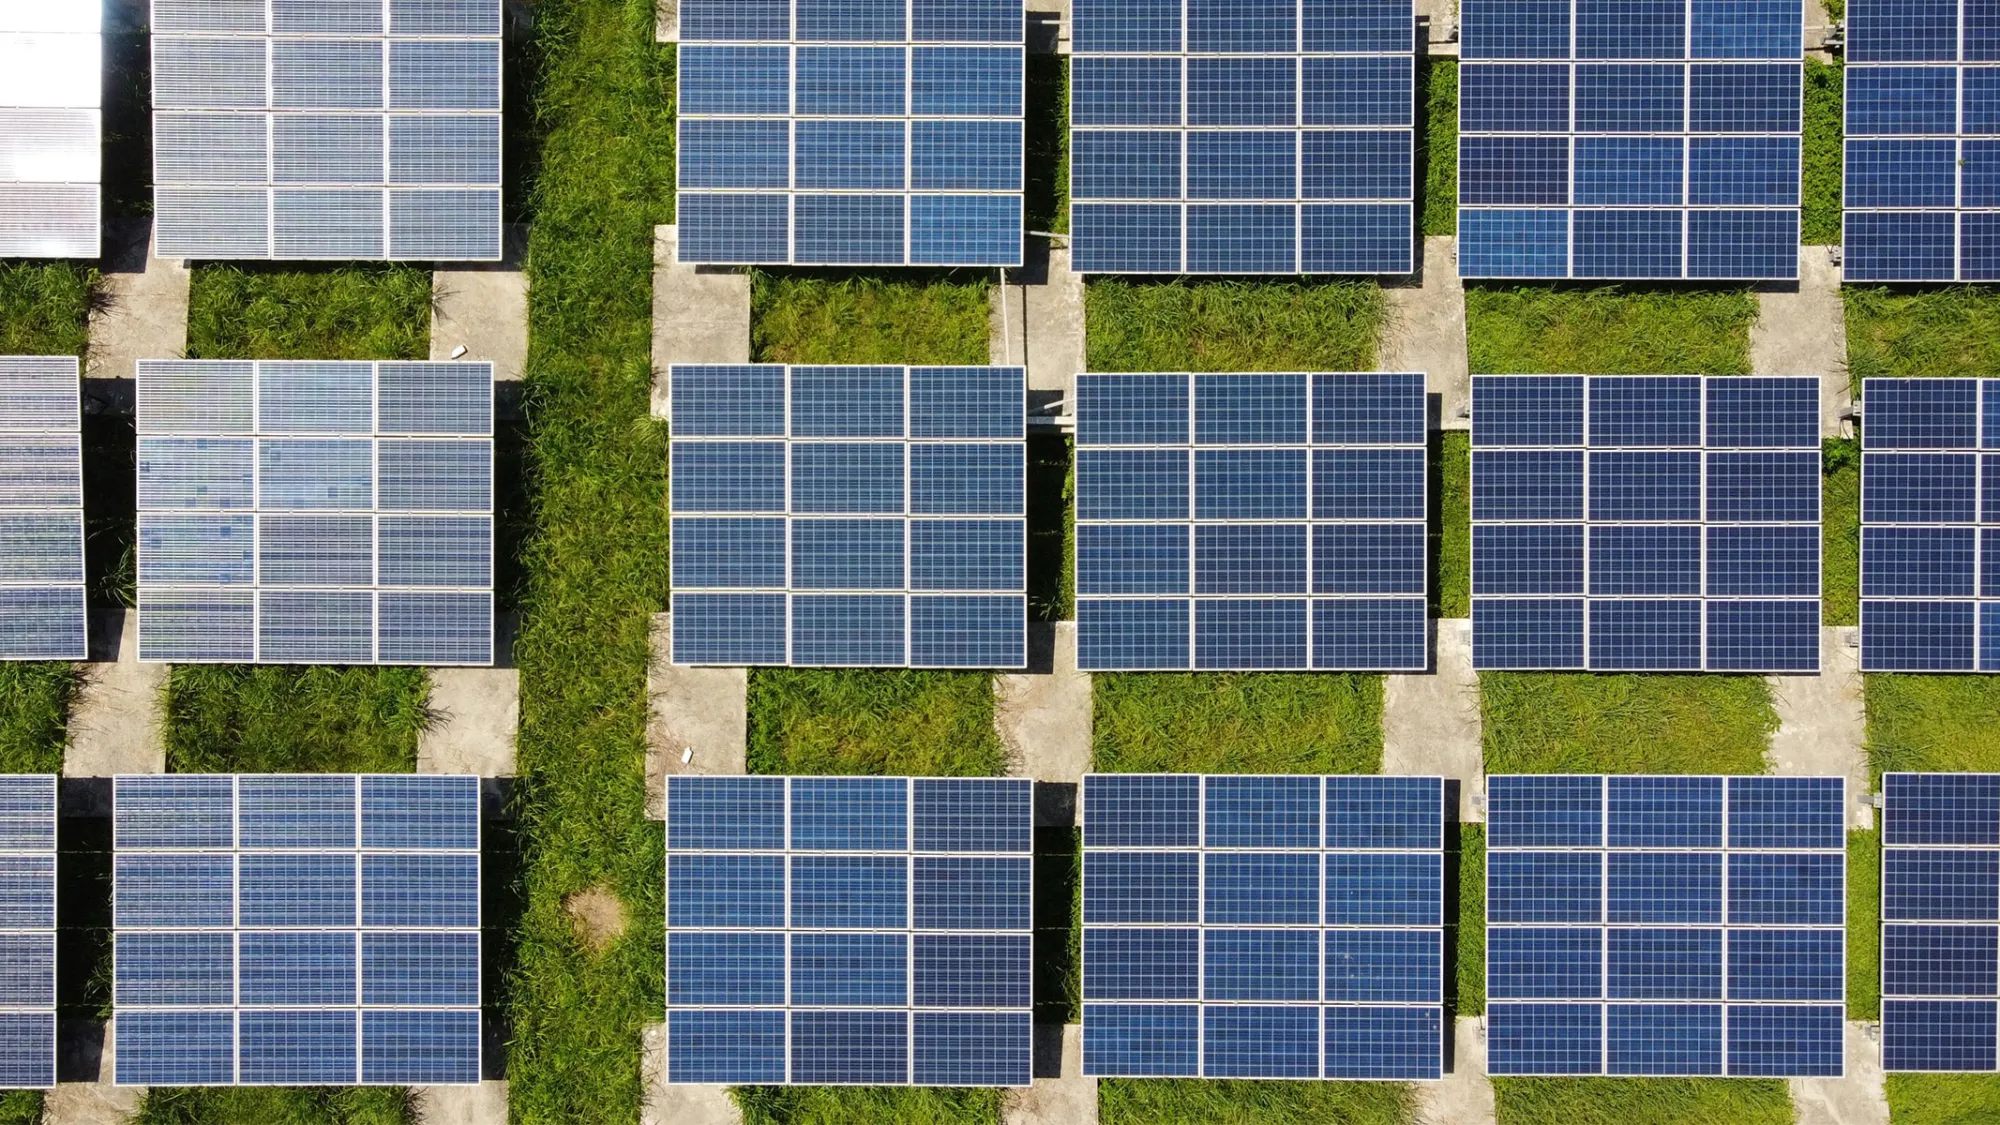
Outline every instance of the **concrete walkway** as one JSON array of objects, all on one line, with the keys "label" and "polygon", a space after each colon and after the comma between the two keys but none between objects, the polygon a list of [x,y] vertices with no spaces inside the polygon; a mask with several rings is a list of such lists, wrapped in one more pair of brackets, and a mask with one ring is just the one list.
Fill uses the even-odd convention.
[{"label": "concrete walkway", "polygon": [[1385,677],[1383,723],[1384,738],[1382,774],[1404,776],[1441,776],[1460,781],[1459,819],[1463,823],[1483,823],[1483,762],[1478,684],[1471,657],[1471,623],[1469,619],[1437,620],[1432,672],[1415,675],[1392,674]]},{"label": "concrete walkway", "polygon": [[[164,773],[163,696],[169,665],[138,662],[138,613],[129,610],[92,611],[90,617],[91,662],[84,666],[84,683],[71,709],[62,773],[67,779],[108,779],[120,774]],[[93,806],[100,797],[106,806],[64,810],[72,815],[110,816],[108,783],[101,786],[73,786],[69,789],[90,793]]]},{"label": "concrete walkway", "polygon": [[1840,268],[1833,263],[1828,247],[1806,246],[1799,249],[1800,280],[1795,288],[1767,287],[1759,291],[1759,315],[1751,330],[1751,370],[1757,375],[1811,375],[1821,379],[1821,436],[1840,437],[1844,426],[1840,417],[1851,409],[1850,377],[1848,372]]},{"label": "concrete walkway", "polygon": [[460,360],[493,362],[496,381],[518,381],[524,377],[528,340],[528,284],[523,268],[527,228],[511,224],[503,232],[505,258],[497,264],[434,272],[430,360],[449,360],[459,346],[466,349]]},{"label": "concrete walkway", "polygon": [[1439,425],[1445,429],[1470,429],[1470,389],[1466,334],[1465,296],[1455,261],[1456,239],[1450,235],[1424,238],[1421,272],[1407,284],[1386,286],[1383,291],[1388,301],[1388,320],[1381,337],[1376,367],[1380,372],[1426,372],[1428,393],[1439,400]]},{"label": "concrete walkway", "polygon": [[1850,827],[1873,827],[1873,808],[1863,798],[1869,793],[1870,771],[1864,745],[1866,729],[1856,627],[1828,627],[1821,630],[1821,670],[1818,676],[1776,676],[1768,678],[1781,727],[1771,739],[1769,755],[1772,773],[1785,776],[1844,776],[1847,780]]},{"label": "concrete walkway", "polygon": [[645,1088],[645,1101],[642,1108],[641,1125],[742,1125],[742,1114],[728,1095],[726,1087],[717,1085],[670,1084],[667,1080],[665,1024],[647,1025],[642,1034],[642,1078]]},{"label": "concrete walkway", "polygon": [[1797,1113],[1797,1125],[1889,1125],[1890,1118],[1881,1059],[1881,1045],[1868,1026],[1857,1022],[1847,1022],[1844,1033],[1845,1075],[1838,1079],[1795,1079],[1787,1081]]},{"label": "concrete walkway", "polygon": [[1028,628],[1029,663],[1026,672],[994,674],[995,726],[1009,757],[1009,773],[1043,782],[1077,785],[1092,763],[1092,685],[1090,676],[1078,670],[1076,622],[1068,621],[1052,623],[1030,622]]},{"label": "concrete walkway", "polygon": [[1042,240],[1030,239],[1027,266],[1007,272],[1006,287],[996,286],[990,298],[989,329],[989,363],[998,366],[1026,366],[1029,390],[1067,394],[1074,375],[1085,368],[1083,278],[1069,270],[1069,250],[1041,247]]},{"label": "concrete walkway", "polygon": [[1486,1045],[1479,1017],[1458,1017],[1454,1030],[1454,1045],[1450,1069],[1439,1083],[1414,1083],[1418,1103],[1415,1125],[1493,1125],[1496,1120],[1495,1096],[1486,1071]]},{"label": "concrete walkway", "polygon": [[58,1084],[44,1096],[42,1125],[126,1125],[139,1110],[147,1088],[142,1086],[118,1086],[113,1084],[115,1051],[115,1021],[103,1023],[92,1021],[62,1021],[59,1030]]},{"label": "concrete walkway", "polygon": [[677,666],[671,663],[671,615],[664,613],[654,615],[651,630],[651,659],[648,672],[647,793],[649,817],[663,820],[665,777],[682,774],[737,775],[747,773],[747,668]]},{"label": "concrete walkway", "polygon": [[508,1082],[490,1080],[467,1086],[415,1087],[412,1092],[417,1110],[416,1119],[424,1125],[508,1125]]},{"label": "concrete walkway", "polygon": [[89,315],[89,348],[84,370],[85,377],[134,379],[139,359],[177,358],[185,354],[191,275],[182,261],[157,259],[151,252],[151,220],[116,220],[107,224],[98,294],[99,298]]},{"label": "concrete walkway", "polygon": [[675,225],[655,227],[652,365],[655,372],[651,411],[657,417],[668,417],[666,371],[673,364],[744,364],[750,361],[751,292],[748,271],[726,267],[682,265],[676,261],[678,239]]},{"label": "concrete walkway", "polygon": [[1082,1074],[1081,1025],[1037,1025],[1034,1029],[1034,1065],[1032,1085],[1026,1089],[1010,1091],[1003,1112],[1003,1125],[1097,1125],[1097,1079]]}]

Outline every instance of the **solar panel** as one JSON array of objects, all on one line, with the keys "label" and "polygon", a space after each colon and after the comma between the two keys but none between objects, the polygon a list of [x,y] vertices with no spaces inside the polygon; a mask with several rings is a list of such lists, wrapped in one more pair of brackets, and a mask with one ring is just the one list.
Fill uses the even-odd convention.
[{"label": "solar panel", "polygon": [[1024,9],[1018,0],[913,0],[912,4],[836,4],[821,0],[683,0],[679,13],[677,214],[680,261],[696,263],[867,266],[1013,266],[1023,261]]},{"label": "solar panel", "polygon": [[1532,0],[1467,0],[1461,11],[1458,267],[1462,276],[1476,278],[1714,279],[1794,279],[1797,275],[1801,165],[1803,7],[1799,0],[1747,0],[1730,4]]},{"label": "solar panel", "polygon": [[1882,939],[1882,1037],[1884,1070],[1913,1072],[1992,1072],[1996,1070],[1996,1005],[2000,1005],[2000,774],[1883,774]]},{"label": "solar panel", "polygon": [[1426,410],[1421,374],[1083,374],[1075,379],[1078,665],[1086,670],[1303,669],[1420,670],[1427,666]]},{"label": "solar panel", "polygon": [[1275,1079],[1429,1080],[1441,1078],[1443,1040],[1449,1033],[1442,1011],[1443,782],[1438,778],[1353,776],[1089,775],[1083,777],[1083,1065],[1085,1075]]},{"label": "solar panel", "polygon": [[2000,388],[1993,379],[1865,379],[1864,384],[1861,538],[1861,666],[1865,672],[2000,672],[2000,566],[1987,561],[2000,555],[2000,503],[1989,497],[1994,485],[1989,476],[2000,448]]},{"label": "solar panel", "polygon": [[0,967],[0,1088],[47,1088],[55,1085],[56,841],[56,777],[52,775],[0,775]]},{"label": "solar panel", "polygon": [[1968,6],[1962,20],[1957,0],[1914,4],[1861,0],[1847,13],[1844,194],[1844,275],[1851,281],[1987,281],[2000,279],[2000,84],[1993,63],[2000,41],[1989,17]]},{"label": "solar panel", "polygon": [[666,780],[667,1080],[672,1083],[1026,1086],[1032,1073],[1032,783],[1024,779],[680,776]]},{"label": "solar panel", "polygon": [[670,368],[673,661],[678,664],[1015,668],[1025,665],[1025,376],[1023,368],[709,366],[677,365]]},{"label": "solar panel", "polygon": [[479,779],[469,775],[130,775],[114,778],[114,1001],[117,1029],[115,1080],[119,1085],[429,1085],[478,1083],[480,1076],[480,862]]},{"label": "solar panel", "polygon": [[388,0],[381,4],[304,5],[281,0],[266,7],[201,0],[153,0],[151,20],[155,230],[158,254],[169,258],[323,260],[498,260],[501,256],[502,51],[499,0]]},{"label": "solar panel", "polygon": [[100,254],[101,98],[102,78],[101,7],[97,0],[60,0],[46,4],[15,3],[0,7],[0,258],[95,258]]},{"label": "solar panel", "polygon": [[1473,657],[1475,668],[1616,671],[1814,672],[1818,669],[1820,616],[1820,461],[1817,380],[1795,377],[1597,376],[1476,376],[1473,381],[1472,530]]},{"label": "solar panel", "polygon": [[491,363],[140,360],[137,373],[139,657],[144,661],[363,664],[484,665],[493,661],[493,376]]},{"label": "solar panel", "polygon": [[1148,274],[1403,274],[1413,271],[1414,14],[1410,0],[1306,0],[1302,5],[1234,0],[1075,0],[1070,104],[1072,266],[1081,272]]},{"label": "solar panel", "polygon": [[1840,1077],[1843,1071],[1845,877],[1844,778],[1545,775],[1488,777],[1487,906],[1488,1072],[1494,1075]]},{"label": "solar panel", "polygon": [[0,357],[0,660],[83,660],[87,657],[81,457],[79,361],[73,357]]}]

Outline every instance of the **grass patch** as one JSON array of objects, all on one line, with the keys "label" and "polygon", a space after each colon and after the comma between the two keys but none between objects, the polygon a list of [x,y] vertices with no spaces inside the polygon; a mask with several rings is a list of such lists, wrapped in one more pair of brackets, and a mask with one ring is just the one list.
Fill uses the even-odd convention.
[{"label": "grass patch", "polygon": [[1373,774],[1381,770],[1383,677],[1359,674],[1249,672],[1245,673],[1106,673],[1093,677],[1094,767],[1099,772],[1261,773],[1284,774]]},{"label": "grass patch", "polygon": [[1498,1125],[1668,1125],[1794,1125],[1794,1111],[1786,1082],[1779,1080],[1618,1078],[1494,1078]]},{"label": "grass patch", "polygon": [[1983,1125],[2000,1119],[2000,1076],[1981,1074],[1890,1074],[1886,1076],[1886,1093],[1892,1122],[1896,1125]]},{"label": "grass patch", "polygon": [[1087,369],[1110,372],[1185,371],[1368,371],[1374,368],[1377,339],[1386,315],[1386,300],[1374,281],[1299,281],[1250,283],[1231,281],[1136,283],[1114,278],[1090,281],[1085,288]]},{"label": "grass patch", "polygon": [[1874,790],[1880,792],[1880,776],[1886,772],[1989,772],[2000,770],[2000,677],[1973,675],[1925,675],[1871,674],[1864,676],[1864,702],[1867,725],[1867,744]]},{"label": "grass patch", "polygon": [[748,764],[751,773],[790,775],[851,774],[945,776],[997,776],[1004,771],[1007,757],[993,725],[994,703],[990,678],[986,673],[896,669],[809,669],[759,668],[750,671],[748,694],[749,735]]},{"label": "grass patch", "polygon": [[149,1090],[132,1125],[211,1125],[216,1122],[266,1125],[404,1125],[417,1122],[416,1110],[407,1088],[264,1087],[154,1089]]},{"label": "grass patch", "polygon": [[1433,558],[1436,572],[1431,586],[1436,593],[1436,615],[1443,618],[1465,618],[1470,616],[1470,487],[1469,470],[1470,434],[1466,431],[1445,431],[1436,439],[1431,458],[1434,469],[1432,489],[1437,515],[1431,529]]},{"label": "grass patch", "polygon": [[1842,239],[1842,188],[1844,131],[1843,108],[1844,72],[1840,65],[1807,59],[1804,66],[1801,241],[1808,245],[1838,245]]},{"label": "grass patch", "polygon": [[1847,854],[1847,1015],[1849,1019],[1871,1021],[1880,1019],[1880,836],[1874,830],[1855,830],[1848,833]]},{"label": "grass patch", "polygon": [[1428,59],[1422,69],[1425,88],[1419,107],[1419,130],[1426,138],[1426,146],[1419,155],[1422,178],[1422,234],[1427,235],[1456,235],[1458,111],[1458,60],[1454,58]]},{"label": "grass patch", "polygon": [[85,356],[88,339],[87,318],[99,274],[96,268],[68,262],[0,262],[0,355]]},{"label": "grass patch", "polygon": [[1764,772],[1766,746],[1778,725],[1767,680],[1753,676],[1635,674],[1621,675],[1486,672],[1480,674],[1484,760],[1488,774],[1537,773],[1757,774]]},{"label": "grass patch", "polygon": [[0,773],[61,773],[69,708],[83,680],[75,664],[53,662],[0,662]]},{"label": "grass patch", "polygon": [[2000,288],[1963,286],[1918,290],[1846,285],[1842,287],[1850,372],[1855,396],[1859,399],[1862,379],[1873,377],[1987,377],[2000,367]]},{"label": "grass patch", "polygon": [[1749,370],[1749,333],[1758,311],[1754,295],[1746,290],[1685,289],[1676,287],[1572,286],[1511,287],[1468,284],[1466,291],[1470,371],[1481,374],[1548,373],[1619,374],[1747,374]]},{"label": "grass patch", "polygon": [[752,357],[755,362],[802,364],[987,364],[989,360],[989,278],[973,273],[898,273],[892,276],[857,276],[840,271],[755,271],[752,282]]},{"label": "grass patch", "polygon": [[762,1087],[737,1087],[731,1091],[744,1115],[744,1125],[987,1125],[998,1120],[1005,1094],[1003,1090],[930,1087]]},{"label": "grass patch", "polygon": [[195,267],[190,282],[187,356],[202,359],[428,360],[433,275],[427,270],[403,264],[302,267],[208,264]]},{"label": "grass patch", "polygon": [[176,665],[170,669],[165,698],[165,735],[168,770],[191,773],[293,773],[413,772],[419,735],[432,718],[428,709],[429,683],[419,668],[270,665]]},{"label": "grass patch", "polygon": [[1822,621],[1828,625],[1858,625],[1860,526],[1860,444],[1856,439],[1828,439],[1823,442],[1822,549]]},{"label": "grass patch", "polygon": [[1456,971],[1448,986],[1455,989],[1455,997],[1447,998],[1447,1011],[1463,1016],[1483,1014],[1485,1009],[1485,916],[1486,837],[1484,824],[1464,824],[1459,826],[1458,877],[1457,882],[1458,904],[1455,941],[1447,946],[1455,948]]},{"label": "grass patch", "polygon": [[1168,1079],[1104,1079],[1097,1084],[1100,1125],[1299,1125],[1310,1122],[1334,1125],[1402,1125],[1412,1119],[1417,1106],[1413,1087],[1398,1083]]}]

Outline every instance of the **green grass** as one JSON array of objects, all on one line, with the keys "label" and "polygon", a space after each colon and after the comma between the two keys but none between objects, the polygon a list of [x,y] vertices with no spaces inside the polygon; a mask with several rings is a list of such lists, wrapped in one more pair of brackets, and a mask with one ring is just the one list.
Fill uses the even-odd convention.
[{"label": "green grass", "polygon": [[736,1087],[735,1094],[744,1116],[744,1125],[987,1125],[999,1119],[1006,1092],[1000,1090],[929,1087],[765,1087]]},{"label": "green grass", "polygon": [[814,271],[757,271],[752,282],[752,356],[756,362],[810,364],[987,364],[989,357],[989,295],[991,278],[972,273],[901,273],[888,277]]},{"label": "green grass", "polygon": [[1879,792],[1880,775],[1885,772],[1989,772],[2000,770],[2000,677],[1973,675],[1922,675],[1870,674],[1864,677],[1864,700],[1867,723],[1867,747],[1875,790]]},{"label": "green grass", "polygon": [[1398,1083],[1262,1081],[1173,1079],[1104,1079],[1098,1083],[1099,1125],[1402,1125],[1412,1120],[1417,1106],[1412,1086]]},{"label": "green grass", "polygon": [[1007,759],[993,724],[994,700],[990,677],[984,673],[947,671],[759,668],[750,672],[748,695],[749,731],[748,762],[751,773],[808,775],[845,774],[947,776],[991,776],[1003,773]]},{"label": "green grass", "polygon": [[2000,289],[1970,285],[1918,290],[1843,285],[1849,368],[1858,398],[1864,377],[1988,377],[2000,368]]},{"label": "green grass", "polygon": [[1848,833],[1847,922],[1847,1014],[1849,1019],[1871,1021],[1879,1019],[1880,991],[1880,836],[1874,830],[1853,830]]},{"label": "green grass", "polygon": [[96,268],[72,263],[0,262],[0,355],[84,356],[88,339],[87,318],[99,274]]},{"label": "green grass", "polygon": [[[528,402],[531,497],[520,632],[513,651],[520,671],[521,716],[515,810],[520,846],[522,911],[514,965],[504,982],[509,1031],[510,1116],[515,1122],[637,1123],[644,1095],[640,1074],[640,1033],[662,1013],[662,834],[646,817],[644,769],[650,615],[667,600],[666,435],[650,417],[653,229],[672,220],[674,54],[656,44],[651,0],[573,0],[537,9],[532,34],[537,77],[532,110],[542,140],[540,170],[530,192]],[[565,896],[600,884],[622,899],[632,923],[624,936],[599,954],[584,948],[563,905]]]},{"label": "green grass", "polygon": [[1761,677],[1701,675],[1608,675],[1486,672],[1480,674],[1484,760],[1487,773],[1561,773],[1755,774],[1764,772],[1767,742],[1778,726],[1768,682]]},{"label": "green grass", "polygon": [[188,358],[365,360],[428,360],[432,279],[430,271],[403,264],[284,267],[205,264],[194,269],[189,287]]},{"label": "green grass", "polygon": [[241,1087],[237,1088],[149,1089],[132,1125],[391,1125],[414,1125],[417,1119],[407,1088]]},{"label": "green grass", "polygon": [[1024,143],[1024,218],[1027,229],[1062,234],[1068,232],[1069,176],[1068,128],[1069,112],[1069,57],[1060,55],[1033,53],[1026,56],[1025,80],[1027,96]]},{"label": "green grass", "polygon": [[0,773],[59,773],[61,769],[69,708],[82,682],[77,666],[66,663],[20,663],[0,663]]},{"label": "green grass", "polygon": [[1464,824],[1459,826],[1458,880],[1458,908],[1455,941],[1455,1003],[1448,997],[1447,1009],[1461,1016],[1481,1015],[1485,1009],[1485,904],[1486,838],[1484,824]]},{"label": "green grass", "polygon": [[1376,344],[1386,313],[1386,301],[1373,281],[1297,281],[1249,283],[1230,281],[1139,283],[1107,278],[1085,284],[1087,369],[1111,372],[1184,371],[1372,371]]},{"label": "green grass", "polygon": [[1784,1125],[1794,1125],[1794,1112],[1786,1082],[1779,1080],[1595,1078],[1495,1078],[1494,1083],[1498,1125]]},{"label": "green grass", "polygon": [[1423,176],[1422,231],[1425,235],[1451,235],[1456,233],[1457,183],[1458,61],[1455,57],[1429,59],[1423,69],[1426,87],[1420,109],[1420,126],[1426,134],[1426,146],[1419,158]]},{"label": "green grass", "polygon": [[1823,610],[1823,622],[1828,625],[1858,625],[1860,496],[1860,443],[1852,439],[1827,439],[1823,444]]},{"label": "green grass", "polygon": [[1989,1125],[2000,1118],[2000,1076],[1976,1074],[1888,1074],[1886,1078],[1886,1091],[1892,1125]]},{"label": "green grass", "polygon": [[1383,680],[1379,675],[1252,673],[1146,673],[1102,674],[1093,678],[1094,769],[1104,772],[1259,773],[1288,774],[1378,773],[1381,765]]},{"label": "green grass", "polygon": [[170,668],[165,700],[165,735],[168,767],[171,772],[272,773],[307,772],[412,772],[415,768],[418,736],[431,719],[427,706],[429,686],[422,669],[399,667],[344,667],[277,665],[180,665]]},{"label": "green grass", "polygon": [[1433,525],[1433,550],[1437,570],[1435,584],[1438,617],[1463,618],[1470,616],[1470,487],[1469,470],[1470,436],[1468,431],[1444,431],[1433,449],[1433,462],[1436,466],[1433,487],[1439,517]]},{"label": "green grass", "polygon": [[1807,245],[1838,245],[1842,239],[1843,107],[1844,70],[1838,65],[1809,60],[1805,61],[1802,154],[1802,195],[1801,240]]},{"label": "green grass", "polygon": [[1468,285],[1466,290],[1469,358],[1473,373],[1704,374],[1744,374],[1749,372],[1749,333],[1758,311],[1754,295],[1744,290],[1565,286],[1511,287]]}]

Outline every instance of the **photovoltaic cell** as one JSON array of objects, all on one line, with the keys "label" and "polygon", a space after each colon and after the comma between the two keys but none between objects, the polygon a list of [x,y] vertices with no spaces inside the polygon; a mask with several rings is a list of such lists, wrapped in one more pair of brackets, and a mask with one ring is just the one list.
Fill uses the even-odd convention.
[{"label": "photovoltaic cell", "polygon": [[1658,776],[1495,775],[1487,779],[1489,827],[1487,886],[1488,1070],[1495,1075],[1838,1077],[1842,1074],[1845,981],[1844,780],[1837,778]]},{"label": "photovoltaic cell", "polygon": [[1073,266],[1081,272],[1147,274],[1403,274],[1413,270],[1413,16],[1409,0],[1308,0],[1302,5],[1219,5],[1203,0],[1081,0],[1076,4],[1070,109]]},{"label": "photovoltaic cell", "polygon": [[1810,378],[1661,376],[1476,376],[1473,381],[1472,488],[1472,607],[1475,668],[1614,671],[1815,672],[1819,663],[1820,477],[1817,386]]},{"label": "photovoltaic cell", "polygon": [[2000,775],[1889,773],[1883,775],[1882,1033],[1884,1070],[1908,1072],[1991,1072],[2000,1067],[2000,1052],[1996,1052],[1996,1006],[2000,1006]]},{"label": "photovoltaic cell", "polygon": [[352,1085],[471,1084],[480,1081],[480,789],[476,777],[443,775],[167,775],[120,776],[114,780],[114,993],[120,1043],[115,1080],[120,1085]]},{"label": "photovoltaic cell", "polygon": [[87,655],[84,577],[79,361],[73,357],[0,357],[0,660],[83,660]]},{"label": "photovoltaic cell", "polygon": [[138,369],[138,458],[140,659],[148,661],[364,664],[483,665],[493,661],[493,380],[491,363],[141,360]]},{"label": "photovoltaic cell", "polygon": [[0,1088],[47,1088],[55,1085],[56,840],[56,778],[52,775],[0,775],[0,968]]},{"label": "photovoltaic cell", "polygon": [[1016,668],[1025,665],[1025,376],[1021,368],[794,367],[750,365],[672,367],[671,493],[674,662],[682,664]]},{"label": "photovoltaic cell", "polygon": [[0,258],[96,258],[100,255],[102,35],[102,9],[97,0],[62,0],[46,5],[13,4],[0,11]]},{"label": "photovoltaic cell", "polygon": [[1032,785],[1023,779],[680,777],[667,779],[667,1080],[675,1083],[876,1084],[1026,1086],[1031,1077]]},{"label": "photovoltaic cell", "polygon": [[1436,1080],[1442,1071],[1442,782],[1435,777],[1091,775],[1083,782],[1083,1046],[1085,1074],[1101,1076]]}]

